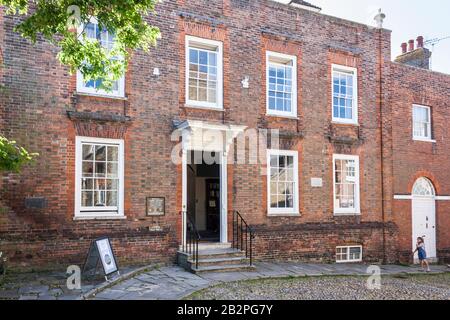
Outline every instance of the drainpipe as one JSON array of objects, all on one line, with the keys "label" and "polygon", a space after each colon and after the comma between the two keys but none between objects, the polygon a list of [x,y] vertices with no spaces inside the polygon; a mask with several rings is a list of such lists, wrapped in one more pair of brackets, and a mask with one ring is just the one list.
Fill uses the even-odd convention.
[{"label": "drainpipe", "polygon": [[386,253],[386,226],[385,203],[385,192],[384,181],[385,183],[384,174],[384,154],[383,123],[383,68],[383,62],[382,39],[382,28],[379,28],[379,90],[379,102],[380,124],[380,138],[381,160],[380,166],[381,174],[381,185],[382,207],[381,206],[382,214],[382,230],[383,260],[383,264],[386,264],[387,260]]}]

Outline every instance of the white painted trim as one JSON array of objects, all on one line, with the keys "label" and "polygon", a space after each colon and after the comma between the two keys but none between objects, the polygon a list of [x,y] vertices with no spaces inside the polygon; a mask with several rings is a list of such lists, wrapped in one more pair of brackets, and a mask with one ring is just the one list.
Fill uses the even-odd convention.
[{"label": "white painted trim", "polygon": [[[358,93],[358,69],[356,68],[334,64],[332,64],[331,73],[331,106],[332,122],[340,124],[349,124],[358,125]],[[352,118],[351,120],[347,119],[342,119],[338,117],[334,117],[334,110],[333,106],[334,96],[334,86],[333,75],[334,71],[341,72],[353,73],[353,99]]]},{"label": "white painted trim", "polygon": [[[75,208],[74,217],[86,219],[88,215],[93,219],[97,218],[102,219],[111,219],[111,217],[124,217],[124,157],[124,139],[112,139],[76,136],[75,143]],[[117,145],[119,149],[118,152],[118,177],[119,181],[118,196],[118,205],[117,210],[114,206],[114,211],[101,212],[91,211],[93,212],[81,211],[81,188],[82,166],[82,142],[91,143]],[[108,210],[108,208],[102,207],[101,210]]]},{"label": "white painted trim", "polygon": [[182,246],[184,247],[186,243],[187,220],[186,216],[187,212],[187,152],[189,151],[183,148],[182,151]]},{"label": "white painted trim", "polygon": [[227,194],[228,190],[227,185],[227,177],[228,179],[227,170],[227,152],[225,151],[221,153],[220,174],[220,195],[221,193],[220,202],[221,209],[220,218],[220,242],[225,244],[228,243],[228,218],[227,213],[228,215],[227,205],[228,199]]},{"label": "white painted trim", "polygon": [[[223,76],[223,42],[187,35],[186,34],[185,41],[185,97],[186,105],[189,106],[209,109],[218,110],[223,110],[223,83],[224,85]],[[217,92],[216,103],[212,103],[200,101],[192,100],[189,99],[189,48],[191,42],[198,43],[217,48]]]},{"label": "white painted trim", "polygon": [[[413,196],[411,195],[394,195],[394,200],[412,200],[413,198]],[[426,198],[433,199],[437,201],[450,201],[450,196],[435,196],[433,197],[424,197]],[[421,197],[416,197],[419,198]]]},{"label": "white painted trim", "polygon": [[[292,118],[298,118],[297,109],[298,90],[297,85],[298,81],[297,68],[298,70],[297,60],[297,56],[293,55],[289,55],[281,53],[270,51],[266,51],[266,114],[270,116]],[[291,112],[287,112],[274,110],[269,110],[269,61],[270,57],[276,57],[292,61],[292,83],[291,90],[292,94],[291,103]]]},{"label": "white painted trim", "polygon": [[[286,150],[282,150],[268,149],[267,152],[267,187],[267,211],[269,217],[280,216],[287,216],[285,215],[294,216],[300,216],[299,207],[299,184],[298,161],[298,151]],[[292,156],[294,165],[293,171],[294,177],[294,188],[293,193],[294,199],[294,204],[292,209],[282,208],[271,208],[270,198],[271,194],[270,185],[270,159],[271,155],[279,155]]]},{"label": "white painted trim", "polygon": [[[227,186],[228,182],[227,175],[227,153],[221,150],[220,171],[220,206],[221,210],[220,215],[220,243],[228,243],[228,213],[227,204],[228,200],[227,193],[228,191]],[[186,212],[187,208],[187,153],[194,151],[201,151],[199,150],[183,149],[182,152],[182,207],[183,212]],[[182,220],[182,246],[186,241],[186,220],[183,213]]]},{"label": "white painted trim", "polygon": [[73,218],[74,221],[89,220],[124,220],[128,218],[125,216],[115,216],[111,215],[99,216],[93,216],[94,214],[98,214],[94,212],[93,211],[92,215],[78,215]]},{"label": "white painted trim", "polygon": [[394,200],[412,200],[413,196],[412,198],[412,195],[394,195]]},{"label": "white painted trim", "polygon": [[[333,176],[333,200],[334,216],[356,215],[361,215],[360,206],[360,171],[359,156],[337,154],[333,154],[332,168]],[[355,208],[351,209],[345,208],[336,208],[335,198],[336,196],[336,185],[335,176],[336,178],[335,169],[335,160],[355,160],[355,178],[356,182],[355,195]]]},{"label": "white painted trim", "polygon": [[[435,143],[437,141],[432,139],[432,124],[431,111],[431,107],[422,105],[414,104],[412,106],[412,132],[413,140],[418,141]],[[414,123],[415,125],[415,116],[414,109],[416,108],[420,108],[427,109],[428,117],[429,120],[428,125],[428,131],[429,131],[426,137],[420,136],[415,136]]]}]

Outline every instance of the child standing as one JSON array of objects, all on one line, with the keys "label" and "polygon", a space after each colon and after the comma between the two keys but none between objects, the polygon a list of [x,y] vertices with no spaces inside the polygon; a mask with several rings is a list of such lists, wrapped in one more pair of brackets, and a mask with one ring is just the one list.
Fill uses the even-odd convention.
[{"label": "child standing", "polygon": [[[425,245],[423,237],[418,237],[417,239],[416,250],[412,253],[418,252],[418,255],[421,266],[424,271],[429,272],[431,271],[427,259],[426,254]],[[426,270],[425,268],[426,266]]]}]

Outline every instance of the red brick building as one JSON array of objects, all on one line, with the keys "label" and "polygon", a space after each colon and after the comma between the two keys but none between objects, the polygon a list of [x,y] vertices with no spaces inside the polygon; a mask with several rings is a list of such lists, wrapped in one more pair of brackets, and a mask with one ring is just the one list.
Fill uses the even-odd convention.
[{"label": "red brick building", "polygon": [[[254,230],[253,255],[259,259],[293,259],[309,261],[340,261],[394,262],[412,260],[413,236],[413,208],[435,214],[436,243],[436,258],[449,260],[450,240],[449,196],[447,129],[445,125],[450,94],[450,76],[390,61],[390,31],[319,14],[317,9],[302,0],[287,5],[268,0],[247,1],[237,0],[170,0],[157,6],[158,16],[148,19],[162,30],[162,40],[150,53],[134,52],[126,75],[116,83],[113,92],[97,91],[98,82],[84,82],[81,74],[72,75],[55,59],[58,49],[41,40],[34,46],[12,31],[18,20],[0,12],[0,132],[40,155],[36,164],[25,168],[21,174],[4,174],[1,181],[0,250],[6,252],[11,264],[23,268],[64,266],[83,263],[90,242],[101,236],[110,236],[119,263],[173,262],[183,239],[182,211],[187,211],[205,241],[228,243],[233,239],[233,211],[237,210]],[[421,176],[431,183],[433,193],[417,199],[412,187]],[[88,36],[98,37],[97,25],[93,21],[87,29]],[[203,161],[192,163],[187,160],[199,154],[204,154]],[[415,233],[423,232],[419,213]],[[413,141],[413,131],[425,137]],[[219,160],[213,165],[204,157]],[[250,142],[243,145],[244,135]]]}]

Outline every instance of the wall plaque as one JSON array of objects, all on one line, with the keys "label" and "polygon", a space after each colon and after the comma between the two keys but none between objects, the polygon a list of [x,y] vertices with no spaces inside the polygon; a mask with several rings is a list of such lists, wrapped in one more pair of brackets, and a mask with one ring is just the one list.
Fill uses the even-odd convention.
[{"label": "wall plaque", "polygon": [[161,216],[165,215],[165,198],[163,197],[147,197],[146,200],[146,212],[147,216]]}]

